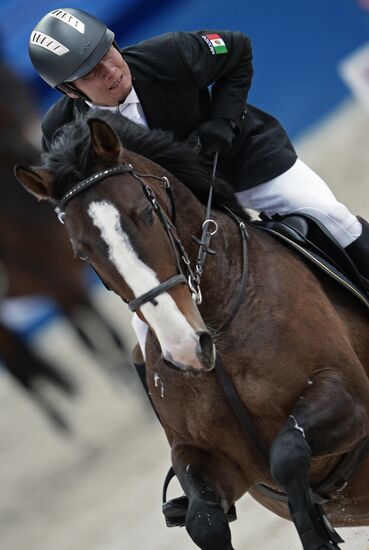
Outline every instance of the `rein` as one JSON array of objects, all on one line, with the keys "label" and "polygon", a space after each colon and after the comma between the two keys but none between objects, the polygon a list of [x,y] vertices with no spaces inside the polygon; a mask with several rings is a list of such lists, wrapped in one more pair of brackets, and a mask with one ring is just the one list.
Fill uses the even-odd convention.
[{"label": "rein", "polygon": [[[205,220],[202,225],[202,234],[200,240],[193,236],[192,238],[199,246],[199,252],[196,260],[195,271],[197,280],[199,284],[202,275],[205,261],[207,254],[215,255],[215,251],[209,248],[211,238],[218,232],[218,225],[216,221],[210,218],[211,214],[212,199],[217,167],[219,153],[217,151],[214,156],[213,167],[206,210]],[[210,229],[212,223],[214,229]]]},{"label": "rein", "polygon": [[[192,270],[189,256],[186,251],[181,240],[178,235],[174,224],[167,215],[156,198],[154,191],[145,182],[142,178],[149,177],[163,181],[163,186],[170,198],[172,207],[172,218],[176,219],[176,213],[172,189],[169,181],[166,176],[161,177],[150,174],[138,174],[132,170],[132,176],[140,182],[144,192],[160,220],[168,236],[180,274],[173,277],[149,291],[129,304],[129,308],[133,311],[150,300],[156,306],[157,302],[151,300],[168,289],[174,286],[171,282],[177,279],[177,284],[181,282],[186,283],[196,304],[201,304],[202,298],[199,282]],[[186,276],[183,272],[182,265],[178,258],[178,254],[186,272]]]}]

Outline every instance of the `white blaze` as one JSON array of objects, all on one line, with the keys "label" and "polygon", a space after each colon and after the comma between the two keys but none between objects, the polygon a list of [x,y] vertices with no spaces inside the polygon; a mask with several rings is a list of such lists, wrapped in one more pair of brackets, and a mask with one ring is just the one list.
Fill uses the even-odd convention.
[{"label": "white blaze", "polygon": [[[106,201],[93,202],[89,205],[88,212],[95,226],[99,229],[102,238],[107,245],[109,258],[117,270],[131,289],[136,297],[141,295],[158,286],[160,282],[155,272],[140,259],[132,246],[128,235],[122,230],[119,212],[114,205]],[[154,330],[158,338],[165,358],[173,358],[176,363],[188,366],[189,353],[193,364],[198,362],[195,351],[199,340],[194,331],[169,294],[165,292],[154,299],[159,303],[155,306],[149,302],[141,306],[141,310],[149,324]]]}]

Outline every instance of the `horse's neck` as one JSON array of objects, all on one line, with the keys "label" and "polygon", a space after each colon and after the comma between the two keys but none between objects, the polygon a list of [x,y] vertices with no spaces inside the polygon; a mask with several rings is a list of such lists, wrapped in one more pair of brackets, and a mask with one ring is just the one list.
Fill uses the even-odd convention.
[{"label": "horse's neck", "polygon": [[[216,327],[222,325],[224,320],[231,312],[242,291],[244,304],[239,307],[244,308],[246,303],[250,310],[257,309],[260,303],[265,304],[271,300],[277,303],[283,293],[290,277],[289,264],[291,253],[259,229],[248,223],[248,232],[251,238],[247,244],[247,275],[245,289],[240,288],[244,267],[244,257],[241,233],[237,223],[227,214],[213,209],[211,215],[218,224],[218,231],[211,239],[210,248],[215,250],[215,256],[207,255],[201,280],[201,289],[203,297],[203,302],[201,309],[206,322],[212,324]],[[199,247],[192,239],[193,235],[200,239],[202,232],[202,225],[205,219],[206,207],[198,201],[188,189],[181,185],[175,190],[177,213],[177,229],[194,267]],[[299,287],[299,273],[296,269],[295,286]]]}]

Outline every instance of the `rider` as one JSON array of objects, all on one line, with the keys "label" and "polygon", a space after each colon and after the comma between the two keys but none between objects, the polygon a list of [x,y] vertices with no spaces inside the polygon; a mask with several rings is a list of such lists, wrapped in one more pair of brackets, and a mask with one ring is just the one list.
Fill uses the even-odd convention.
[{"label": "rider", "polygon": [[48,84],[62,92],[63,96],[47,111],[42,124],[44,150],[48,149],[56,130],[75,117],[76,113],[98,108],[107,109],[150,128],[159,128],[172,131],[175,137],[181,139],[197,140],[206,155],[218,151],[220,155],[219,168],[231,184],[243,205],[271,216],[277,214],[304,213],[317,219],[345,249],[357,266],[369,290],[369,224],[361,218],[357,218],[342,204],[338,202],[324,181],[299,159],[284,129],[276,119],[246,102],[253,74],[251,45],[248,37],[239,32],[205,30],[201,31],[168,33],[119,50],[112,31],[103,23],[80,9],[67,8],[52,10],[37,24],[30,37],[29,54],[35,69]]}]

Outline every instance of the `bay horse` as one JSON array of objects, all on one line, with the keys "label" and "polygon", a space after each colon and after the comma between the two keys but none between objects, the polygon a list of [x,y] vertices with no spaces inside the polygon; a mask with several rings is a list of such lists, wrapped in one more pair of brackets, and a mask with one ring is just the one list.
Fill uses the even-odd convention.
[{"label": "bay horse", "polygon": [[[322,274],[316,273],[290,250],[248,221],[228,185],[218,176],[215,181],[211,218],[219,229],[212,243],[215,254],[207,257],[201,280],[202,304],[190,272],[196,258],[210,182],[210,166],[183,143],[176,142],[164,132],[146,130],[121,117],[94,111],[93,116],[80,118],[60,129],[49,152],[43,155],[41,167],[16,167],[16,177],[36,198],[53,202],[63,220],[75,253],[90,262],[107,285],[132,307],[150,328],[145,349],[147,385],[170,446],[173,468],[189,501],[185,521],[190,538],[203,550],[233,550],[226,512],[246,492],[278,515],[293,520],[305,550],[338,549],[341,539],[328,522],[311,488],[317,487],[352,452],[367,444],[369,433],[369,327],[367,310]],[[325,496],[325,512],[335,526],[369,525],[369,460],[365,454],[354,476]],[[219,358],[241,398],[260,440],[268,451],[267,459],[262,458],[252,438],[245,436],[213,371]],[[240,229],[243,223],[247,227],[249,271],[245,289],[241,284],[244,262]],[[272,499],[273,492],[286,495],[286,499]],[[241,287],[242,301],[234,311]],[[233,317],[225,327],[224,322],[233,310]],[[228,211],[232,209],[240,223]]]}]

